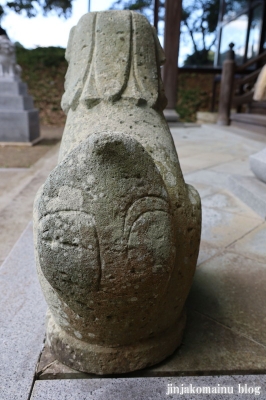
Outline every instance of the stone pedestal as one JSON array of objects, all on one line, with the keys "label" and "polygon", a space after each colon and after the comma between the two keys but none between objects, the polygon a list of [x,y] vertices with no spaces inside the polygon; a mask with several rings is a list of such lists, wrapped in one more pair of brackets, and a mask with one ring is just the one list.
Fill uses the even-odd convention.
[{"label": "stone pedestal", "polygon": [[0,36],[0,142],[33,142],[40,137],[39,122],[39,117],[38,110],[34,108],[32,97],[27,94],[27,85],[20,80],[20,68],[15,61],[15,52],[13,44],[4,36]]},{"label": "stone pedestal", "polygon": [[175,111],[177,110],[171,109],[165,109],[164,112],[164,116],[167,122],[171,123],[172,122],[178,122],[179,120],[179,114]]},{"label": "stone pedestal", "polygon": [[59,162],[37,194],[34,207],[34,223],[36,260],[39,278],[49,309],[47,317],[47,342],[53,354],[63,363],[81,371],[101,374],[124,373],[155,364],[171,354],[180,345],[186,320],[184,306],[192,281],[198,255],[201,227],[201,208],[199,195],[195,189],[184,182],[173,140],[163,113],[166,104],[161,79],[160,66],[163,62],[164,55],[154,30],[142,15],[127,10],[85,14],[71,32],[66,54],[69,63],[62,106],[68,115],[60,151]]}]

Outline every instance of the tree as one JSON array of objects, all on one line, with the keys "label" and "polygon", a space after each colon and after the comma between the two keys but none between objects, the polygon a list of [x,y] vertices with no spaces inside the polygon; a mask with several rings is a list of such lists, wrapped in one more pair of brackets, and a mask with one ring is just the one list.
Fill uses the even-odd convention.
[{"label": "tree", "polygon": [[[215,43],[216,45],[217,35],[217,28],[220,4],[220,0],[183,0],[183,20],[182,37],[185,42],[187,37],[184,33],[188,33],[194,50],[192,54],[187,57],[184,63],[186,65],[196,64],[197,65],[202,65],[213,64],[213,59],[214,55],[213,52]],[[233,18],[240,12],[248,8],[250,0],[226,0],[224,3],[224,7],[223,14],[225,14],[227,18]]]},{"label": "tree", "polygon": [[60,17],[62,15],[68,18],[71,14],[72,6],[72,0],[14,0],[12,1],[8,1],[4,4],[0,5],[0,22],[3,17],[8,11],[8,10],[12,10],[19,14],[24,13],[29,17],[34,17],[42,10],[44,15],[47,15],[50,11],[54,10]]},{"label": "tree", "polygon": [[138,11],[144,14],[151,8],[154,0],[117,0],[112,4],[111,9],[122,9],[127,10]]},{"label": "tree", "polygon": [[[120,9],[136,11],[140,12],[144,15],[152,22],[153,18],[154,6],[154,1],[156,0],[117,0],[112,4],[111,9],[115,10]],[[164,7],[164,0],[159,0],[158,4],[159,12],[159,19],[163,19],[164,13],[163,11]]]},{"label": "tree", "polygon": [[[183,0],[182,5],[183,10],[182,14],[181,39],[186,44],[191,43],[193,48],[193,53],[187,57],[185,64],[195,64],[199,65],[211,63],[210,52],[216,40],[216,30],[218,19],[220,0]],[[112,9],[126,9],[138,11],[142,13],[152,20],[151,16],[153,10],[154,0],[117,0],[112,4]],[[164,19],[164,0],[160,0],[159,5],[159,20]]]},{"label": "tree", "polygon": [[193,53],[187,57],[184,63],[186,65],[196,64],[197,65],[205,65],[214,63],[211,57],[211,50],[215,44],[217,37],[217,27],[219,11],[220,0],[184,0],[183,3],[182,30],[182,39],[187,42],[187,34],[190,39],[193,47]]},{"label": "tree", "polygon": [[[213,55],[217,38],[217,28],[220,4],[220,0],[182,0],[182,5],[183,11],[181,29],[181,40],[186,46],[190,45],[193,49],[192,53],[187,56],[184,62],[185,65],[204,65],[213,64]],[[154,0],[117,0],[112,4],[112,9],[127,9],[142,12],[152,23],[153,17]],[[240,11],[249,6],[249,0],[226,0],[224,13],[228,16],[233,17]],[[164,0],[159,0],[159,20],[164,20]]]}]

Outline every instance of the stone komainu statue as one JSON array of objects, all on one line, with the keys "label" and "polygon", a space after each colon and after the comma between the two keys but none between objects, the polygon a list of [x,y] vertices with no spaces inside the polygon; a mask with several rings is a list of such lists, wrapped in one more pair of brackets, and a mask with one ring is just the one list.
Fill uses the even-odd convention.
[{"label": "stone komainu statue", "polygon": [[37,194],[34,209],[34,222],[37,267],[41,285],[49,307],[47,319],[47,341],[52,351],[60,361],[78,370],[102,374],[127,372],[157,363],[172,353],[180,343],[185,323],[184,304],[190,288],[198,254],[201,228],[201,208],[199,195],[193,187],[185,184],[172,138],[162,112],[166,104],[160,74],[160,66],[165,58],[154,30],[142,15],[128,11],[110,11],[86,14],[71,31],[66,56],[69,63],[62,106],[68,115],[61,146],[59,162]]},{"label": "stone komainu statue", "polygon": [[0,81],[4,79],[6,81],[10,80],[15,81],[21,80],[20,79],[20,77],[21,69],[19,65],[17,65],[16,61],[15,46],[4,33],[3,35],[0,35]]}]

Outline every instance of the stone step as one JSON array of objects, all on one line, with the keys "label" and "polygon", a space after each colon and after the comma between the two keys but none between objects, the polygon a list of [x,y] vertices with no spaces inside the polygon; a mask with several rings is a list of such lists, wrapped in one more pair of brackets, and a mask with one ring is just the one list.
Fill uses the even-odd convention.
[{"label": "stone step", "polygon": [[257,153],[250,156],[250,167],[255,176],[261,181],[265,183],[266,185],[266,148],[263,149],[263,150]]},{"label": "stone step", "polygon": [[266,111],[266,101],[253,101],[253,102],[249,104],[250,111],[251,113],[260,114],[264,115]]},{"label": "stone step", "polygon": [[23,82],[11,81],[0,81],[0,91],[1,95],[27,95],[27,84]]},{"label": "stone step", "polygon": [[266,220],[266,184],[260,181],[254,177],[250,177],[235,175],[231,175],[228,182],[230,190],[238,197],[258,214]]},{"label": "stone step", "polygon": [[266,116],[264,115],[257,114],[243,113],[232,113],[230,117],[232,126],[237,126],[244,129],[251,130],[252,130],[259,133],[266,134]]},{"label": "stone step", "polygon": [[5,110],[10,111],[15,110],[13,111],[24,110],[31,110],[34,108],[33,101],[32,97],[28,95],[2,95],[1,93],[0,98],[0,109],[1,111]]}]

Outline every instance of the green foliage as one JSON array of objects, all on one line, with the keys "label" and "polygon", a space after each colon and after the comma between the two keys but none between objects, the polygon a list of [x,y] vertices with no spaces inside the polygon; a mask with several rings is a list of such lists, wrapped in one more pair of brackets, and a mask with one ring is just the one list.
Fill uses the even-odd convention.
[{"label": "green foliage", "polygon": [[16,46],[16,50],[18,48],[24,48],[24,47],[20,42],[16,41],[14,44]]},{"label": "green foliage", "polygon": [[216,31],[218,20],[220,0],[183,0],[182,31],[182,38],[186,42],[188,34],[193,45],[194,52],[185,59],[185,65],[210,65],[209,52],[216,41]]},{"label": "green foliage", "polygon": [[[180,120],[183,122],[196,122],[196,115],[197,111],[209,111],[211,105],[212,97],[212,89],[213,81],[215,74],[193,73],[183,73],[179,75],[178,82],[177,105],[177,111],[180,116]],[[218,95],[217,99],[220,97]]]},{"label": "green foliage", "polygon": [[[153,20],[154,0],[115,0],[109,9],[114,10],[118,10],[120,9],[136,11],[141,13],[146,16],[146,17],[152,24]],[[163,20],[164,16],[164,8],[165,0],[159,0],[159,20]]]},{"label": "green foliage", "polygon": [[33,70],[37,68],[50,67],[55,67],[59,66],[63,62],[65,62],[65,49],[58,47],[38,47],[35,49],[29,50],[17,45],[16,48],[17,61],[19,65],[27,65],[27,69],[31,69]]},{"label": "green foliage", "polygon": [[22,68],[22,80],[28,84],[29,93],[33,96],[35,107],[39,109],[41,124],[48,125],[64,125],[65,117],[60,105],[61,100],[64,90],[64,79],[67,68],[67,63],[64,57],[65,49],[57,47],[38,48],[31,50],[16,46],[17,62]]},{"label": "green foliage", "polygon": [[[183,0],[182,4],[183,10],[182,8],[181,38],[186,44],[190,39],[193,45],[193,54],[189,55],[185,61],[185,65],[210,65],[211,63],[209,55],[210,51],[216,40],[216,31],[218,20],[220,0]],[[112,4],[112,9],[128,9],[138,11],[142,13],[152,21],[152,13],[154,5],[154,0],[117,0]],[[165,0],[161,0],[159,3],[159,19],[163,19]],[[237,0],[228,0],[232,2]]]},{"label": "green foliage", "polygon": [[[217,28],[220,4],[220,0],[183,0],[183,22],[182,31],[183,35],[181,37],[186,43],[187,35],[189,35],[193,45],[194,50],[192,54],[187,57],[184,63],[186,65],[211,65],[211,48],[215,45],[217,37]],[[224,12],[232,17],[249,5],[249,0],[226,0]]]},{"label": "green foliage", "polygon": [[216,31],[218,20],[220,0],[183,0],[183,20],[186,25],[196,33],[206,34],[213,33]]},{"label": "green foliage", "polygon": [[195,120],[195,115],[198,110],[199,110],[200,104],[200,90],[197,88],[180,88],[179,91],[179,99],[177,109],[178,113],[180,117],[180,121],[187,122],[194,122]]},{"label": "green foliage", "polygon": [[0,20],[4,14],[4,9],[2,5],[0,5]]},{"label": "green foliage", "polygon": [[154,0],[115,0],[112,5],[110,9],[115,10],[123,9],[126,10],[138,11],[139,12],[146,16],[150,21],[151,23],[152,17],[151,11],[152,9]]},{"label": "green foliage", "polygon": [[152,7],[153,1],[154,0],[117,0],[112,4],[111,9],[112,10],[121,10],[121,9],[125,10],[140,11],[140,12],[145,14],[146,11]]},{"label": "green foliage", "polygon": [[248,7],[249,3],[250,0],[227,0],[225,4],[225,13],[228,14],[228,12],[232,16]]},{"label": "green foliage", "polygon": [[186,66],[193,65],[207,65],[211,66],[213,65],[214,57],[214,52],[204,49],[202,50],[196,51],[190,55],[188,55],[184,62],[185,67]]},{"label": "green foliage", "polygon": [[146,8],[150,8],[152,6],[153,2],[153,0],[118,0],[114,2],[111,7],[113,9],[121,9],[121,8],[129,10],[144,12]]}]

